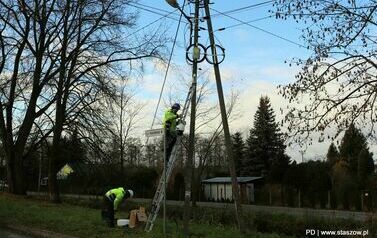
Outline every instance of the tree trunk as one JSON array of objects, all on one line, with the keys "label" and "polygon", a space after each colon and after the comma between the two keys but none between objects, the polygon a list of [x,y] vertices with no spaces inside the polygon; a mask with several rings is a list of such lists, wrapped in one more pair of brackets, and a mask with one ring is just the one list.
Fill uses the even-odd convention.
[{"label": "tree trunk", "polygon": [[55,203],[60,203],[60,196],[58,182],[56,174],[57,173],[56,164],[56,154],[57,153],[53,152],[49,159],[48,181],[49,192],[49,196],[50,200],[51,201]]},{"label": "tree trunk", "polygon": [[195,170],[193,173],[193,177],[192,182],[193,180],[192,189],[192,206],[196,206],[196,202],[198,201],[198,176],[197,171],[195,172]]},{"label": "tree trunk", "polygon": [[14,151],[15,150],[11,150],[9,151],[13,151],[9,153],[7,153],[8,158],[7,159],[7,180],[9,188],[9,192],[19,195],[26,195],[26,188],[24,178],[24,172],[22,160],[22,156],[18,154],[13,152]]},{"label": "tree trunk", "polygon": [[192,188],[193,192],[192,204],[194,207],[199,200],[200,202],[201,190],[201,179],[203,172],[202,174],[202,170],[199,166],[194,173],[193,186]]},{"label": "tree trunk", "polygon": [[[59,157],[61,154],[60,150],[61,148],[60,144],[61,140],[61,136],[63,129],[64,115],[63,106],[61,102],[62,95],[62,91],[60,91],[57,97],[58,97],[56,105],[55,123],[53,133],[52,152],[49,158],[48,182],[49,186],[49,191],[50,201],[56,203],[60,203],[59,184],[58,186],[57,174],[58,170],[57,165]],[[61,88],[63,87],[58,87]]]},{"label": "tree trunk", "polygon": [[62,124],[61,120],[57,119],[55,126],[54,134],[53,139],[52,152],[50,157],[49,158],[48,180],[49,193],[50,201],[54,202],[55,203],[60,203],[61,201],[60,199],[59,186],[57,178],[57,173],[59,169],[58,167],[57,169],[57,162],[59,158],[60,155],[61,157],[60,148],[60,143],[62,130],[59,124],[63,125]]}]

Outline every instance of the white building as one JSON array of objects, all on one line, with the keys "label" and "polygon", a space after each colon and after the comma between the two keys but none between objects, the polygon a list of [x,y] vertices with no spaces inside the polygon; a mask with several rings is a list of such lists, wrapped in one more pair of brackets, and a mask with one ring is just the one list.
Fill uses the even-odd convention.
[{"label": "white building", "polygon": [[[213,201],[232,201],[233,199],[231,177],[214,177],[216,178],[207,179],[202,181],[202,184],[204,192],[204,196],[206,200]],[[264,177],[237,177],[238,182],[241,195],[241,199],[242,203],[251,203],[255,201],[255,185],[259,185],[262,181]]]}]

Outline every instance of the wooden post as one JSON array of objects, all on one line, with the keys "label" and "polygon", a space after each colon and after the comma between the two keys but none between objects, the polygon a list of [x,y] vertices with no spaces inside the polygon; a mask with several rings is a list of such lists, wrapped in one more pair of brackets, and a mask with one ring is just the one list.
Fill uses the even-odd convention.
[{"label": "wooden post", "polygon": [[234,198],[235,211],[235,215],[237,220],[238,227],[243,233],[244,229],[242,217],[242,206],[240,202],[240,196],[236,173],[235,164],[233,157],[233,153],[227,115],[225,104],[221,79],[219,66],[214,37],[214,33],[211,18],[209,4],[209,0],[204,0],[204,4],[208,29],[210,45],[211,50],[215,76],[218,95],[223,127],[225,140],[226,154],[228,161],[230,174],[232,179],[232,190]]}]

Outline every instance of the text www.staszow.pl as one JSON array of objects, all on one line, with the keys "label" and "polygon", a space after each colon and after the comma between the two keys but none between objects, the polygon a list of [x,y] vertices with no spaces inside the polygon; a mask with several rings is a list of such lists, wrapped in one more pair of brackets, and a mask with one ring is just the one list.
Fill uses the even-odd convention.
[{"label": "text www.staszow.pl", "polygon": [[361,236],[363,235],[363,231],[345,231],[341,230],[339,231],[320,231],[320,235],[336,235],[353,236]]},{"label": "text www.staszow.pl", "polygon": [[310,236],[324,237],[327,236],[360,236],[365,237],[369,235],[369,231],[367,230],[321,230],[308,229],[305,233]]}]

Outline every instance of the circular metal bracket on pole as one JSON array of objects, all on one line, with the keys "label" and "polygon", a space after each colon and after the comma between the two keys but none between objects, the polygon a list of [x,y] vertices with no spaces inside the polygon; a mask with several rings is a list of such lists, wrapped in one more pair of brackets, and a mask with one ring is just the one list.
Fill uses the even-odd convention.
[{"label": "circular metal bracket on pole", "polygon": [[[198,44],[198,47],[195,47],[195,44],[191,44],[186,50],[186,60],[191,63],[193,63],[195,59],[196,59],[198,63],[202,62],[205,60],[206,56],[206,49],[202,44]],[[190,56],[191,54],[191,58]]]},{"label": "circular metal bracket on pole", "polygon": [[[225,48],[222,47],[222,46],[215,44],[214,49],[215,47],[216,57],[214,58],[217,58],[217,64],[221,64],[224,61],[225,57]],[[206,61],[210,64],[214,65],[216,63],[212,61],[214,60],[213,54],[209,53],[211,49],[211,45],[210,45],[206,48],[205,49],[205,55]],[[217,53],[220,52],[222,53]]]}]

